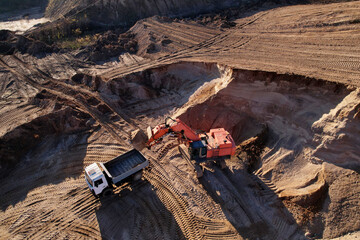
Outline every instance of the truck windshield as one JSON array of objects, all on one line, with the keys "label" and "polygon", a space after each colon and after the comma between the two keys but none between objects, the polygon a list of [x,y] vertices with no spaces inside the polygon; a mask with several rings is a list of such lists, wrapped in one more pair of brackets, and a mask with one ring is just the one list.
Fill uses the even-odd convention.
[{"label": "truck windshield", "polygon": [[86,179],[91,186],[93,186],[93,182],[92,181],[86,172],[85,171],[85,175]]},{"label": "truck windshield", "polygon": [[97,180],[94,182],[95,186],[96,187],[97,187],[104,182],[102,181],[104,180],[100,179],[98,180]]}]

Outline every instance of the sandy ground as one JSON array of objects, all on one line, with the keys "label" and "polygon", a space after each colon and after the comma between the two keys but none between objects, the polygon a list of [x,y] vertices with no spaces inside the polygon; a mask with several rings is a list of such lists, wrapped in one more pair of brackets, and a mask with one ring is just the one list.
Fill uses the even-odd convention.
[{"label": "sandy ground", "polygon": [[[163,21],[157,18],[150,18],[139,22],[130,30],[138,34],[139,50],[138,55],[126,54],[119,56],[119,60],[102,65],[92,65],[77,60],[70,54],[54,54],[41,58],[17,54],[0,57],[0,123],[1,166],[4,173],[0,193],[0,234],[3,239],[81,238],[110,239],[306,239],[357,238],[360,226],[359,147],[360,141],[359,38],[360,1],[327,5],[315,5],[286,7],[258,13],[236,21],[237,25],[233,28],[223,29],[202,25],[193,21]],[[239,147],[236,156],[226,161],[227,168],[222,170],[214,163],[203,164],[204,178],[197,179],[193,170],[182,158],[177,149],[176,140],[169,136],[151,150],[142,150],[152,164],[144,173],[143,181],[118,187],[112,197],[97,199],[92,196],[84,180],[83,168],[94,162],[104,162],[132,148],[130,135],[133,131],[162,123],[167,116],[178,116],[195,129],[204,130],[221,126],[230,131]],[[269,128],[263,151],[256,160],[241,150],[242,142],[262,132],[265,125]],[[146,51],[151,42],[155,44],[155,51]]]},{"label": "sandy ground", "polygon": [[50,20],[46,18],[39,18],[37,19],[25,19],[14,21],[8,21],[0,22],[0,30],[9,30],[14,31],[20,33],[22,33],[34,27],[35,25],[47,22]]},{"label": "sandy ground", "polygon": [[[108,78],[154,66],[183,60],[214,62],[241,69],[258,70],[281,73],[294,74],[359,86],[359,42],[360,38],[358,24],[360,6],[358,2],[327,5],[311,5],[284,7],[255,13],[249,17],[236,20],[237,26],[226,30],[204,27],[198,24],[179,21],[170,22],[160,21],[154,18],[138,23],[133,27],[133,32],[138,33],[143,40],[147,34],[159,48],[157,59],[145,61],[138,66],[133,66],[126,68],[117,68],[104,73]],[[161,41],[165,36],[173,42],[162,47]]]}]

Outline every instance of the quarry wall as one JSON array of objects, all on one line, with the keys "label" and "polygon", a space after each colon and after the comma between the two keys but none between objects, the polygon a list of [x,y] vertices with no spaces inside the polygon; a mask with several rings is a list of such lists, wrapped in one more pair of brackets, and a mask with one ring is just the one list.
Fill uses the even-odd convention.
[{"label": "quarry wall", "polygon": [[177,0],[83,0],[79,1],[71,0],[66,1],[62,0],[51,0],[46,11],[46,17],[54,19],[70,16],[81,16],[86,18],[91,21],[100,25],[123,25],[125,26],[133,23],[140,19],[156,15],[176,17],[177,16],[189,16],[204,13],[212,12],[230,7],[248,6],[259,3],[261,0],[196,0],[198,1],[185,0],[181,1]]}]

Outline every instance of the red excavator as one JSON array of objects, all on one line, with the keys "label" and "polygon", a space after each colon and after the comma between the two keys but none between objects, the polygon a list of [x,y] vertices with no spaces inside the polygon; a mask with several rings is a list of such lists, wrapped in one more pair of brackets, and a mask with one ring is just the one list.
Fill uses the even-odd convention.
[{"label": "red excavator", "polygon": [[178,138],[179,144],[179,150],[184,158],[194,167],[198,178],[200,178],[203,174],[202,168],[200,167],[200,163],[207,161],[214,161],[219,163],[222,168],[226,167],[224,160],[235,154],[236,145],[230,134],[223,128],[212,129],[208,132],[197,133],[179,119],[174,119],[167,117],[164,124],[159,125],[152,129],[149,126],[147,130],[148,138],[146,145],[149,149],[154,145],[162,141],[163,137],[168,134],[173,134]]}]

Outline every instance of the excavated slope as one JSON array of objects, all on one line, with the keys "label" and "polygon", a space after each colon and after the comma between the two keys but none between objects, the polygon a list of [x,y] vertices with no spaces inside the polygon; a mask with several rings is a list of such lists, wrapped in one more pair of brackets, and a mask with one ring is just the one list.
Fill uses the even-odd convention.
[{"label": "excavated slope", "polygon": [[[360,86],[360,31],[360,1],[340,3],[325,5],[304,5],[278,8],[266,11],[255,12],[252,16],[236,20],[237,25],[229,29],[212,29],[193,22],[179,21],[168,22],[151,18],[136,24],[132,30],[140,40],[155,44],[157,49],[154,54],[144,54],[143,56],[150,57],[155,54],[156,58],[145,59],[135,66],[122,66],[111,69],[104,73],[105,78],[110,78],[135,71],[140,71],[147,68],[182,61],[214,62],[241,69],[258,70],[280,73],[294,74],[352,85]],[[165,45],[161,42],[165,37],[171,42]],[[145,34],[149,35],[146,40]]]},{"label": "excavated slope", "polygon": [[[95,0],[67,1],[61,0],[51,0],[47,8],[45,16],[54,19],[64,16],[81,16],[86,15],[87,19],[99,24],[116,25],[123,25],[127,26],[135,22],[140,19],[155,15],[168,16],[178,16],[195,15],[201,13],[205,13],[226,8],[233,6],[249,5],[249,1],[228,0],[222,1],[216,0],[208,1],[204,0],[190,1],[179,1],[167,0],[163,1],[155,0],[139,0],[135,1],[131,0],[122,1],[118,0],[114,1],[106,0],[99,1]],[[260,0],[252,0],[250,4],[257,4]]]}]

